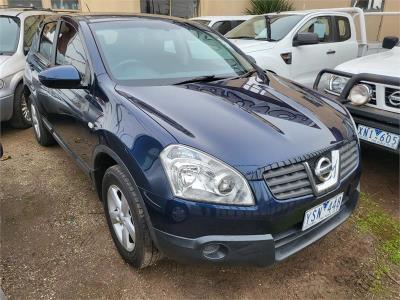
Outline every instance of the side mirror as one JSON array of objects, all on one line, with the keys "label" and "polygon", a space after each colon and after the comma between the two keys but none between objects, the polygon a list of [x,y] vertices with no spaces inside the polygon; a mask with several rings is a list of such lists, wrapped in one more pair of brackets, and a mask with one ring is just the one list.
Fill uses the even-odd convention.
[{"label": "side mirror", "polygon": [[23,49],[23,52],[25,56],[27,55],[30,49],[30,47],[26,47],[26,45]]},{"label": "side mirror", "polygon": [[67,65],[63,66],[58,66],[50,68],[39,73],[39,81],[48,88],[65,89],[77,89],[82,88],[81,83],[81,78],[80,74],[76,68],[71,65]]},{"label": "side mirror", "polygon": [[294,37],[293,42],[293,44],[294,48],[296,46],[305,45],[318,44],[319,42],[319,38],[317,34],[315,33],[305,32],[303,33],[299,33]]},{"label": "side mirror", "polygon": [[395,36],[389,36],[385,37],[382,43],[382,48],[387,49],[391,49],[396,46],[399,41],[399,38]]}]

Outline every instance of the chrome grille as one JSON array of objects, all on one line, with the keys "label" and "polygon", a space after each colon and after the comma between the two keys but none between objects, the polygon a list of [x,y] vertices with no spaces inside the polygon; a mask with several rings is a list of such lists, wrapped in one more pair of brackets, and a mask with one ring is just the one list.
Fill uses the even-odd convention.
[{"label": "chrome grille", "polygon": [[357,165],[359,160],[358,150],[358,146],[356,141],[353,141],[349,143],[340,148],[340,169],[341,179],[345,177],[351,173]]},{"label": "chrome grille", "polygon": [[369,104],[375,105],[377,104],[376,97],[376,86],[371,84],[367,84],[370,86],[371,90],[371,98],[369,102]]},{"label": "chrome grille", "polygon": [[302,163],[299,163],[288,166],[286,166],[270,170],[264,173],[264,178],[271,191],[275,198],[282,200],[308,195],[312,194],[312,187],[305,168]]},{"label": "chrome grille", "polygon": [[[317,157],[311,158],[305,161],[285,166],[274,168],[263,173],[265,181],[274,197],[279,200],[285,200],[298,197],[314,195],[313,182],[317,182],[319,180],[314,176],[310,181],[304,162],[306,162],[310,165],[312,170],[314,169],[315,160],[324,155],[318,155]],[[358,146],[357,141],[352,141],[339,148],[340,156],[340,179],[342,179],[349,175],[357,167],[359,159]]]},{"label": "chrome grille", "polygon": [[[400,112],[400,100],[398,100],[400,97],[400,89],[396,89],[387,87],[385,89],[385,105],[389,107],[392,107],[399,110]],[[396,92],[397,97],[394,99],[390,100],[389,97]]]}]

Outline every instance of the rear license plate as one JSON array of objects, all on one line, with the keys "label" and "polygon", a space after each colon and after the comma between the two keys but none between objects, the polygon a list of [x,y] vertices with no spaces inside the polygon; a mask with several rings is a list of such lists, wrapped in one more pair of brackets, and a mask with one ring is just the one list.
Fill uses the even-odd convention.
[{"label": "rear license plate", "polygon": [[358,135],[360,139],[368,141],[372,143],[396,150],[398,147],[400,136],[396,134],[391,133],[381,130],[377,128],[373,128],[362,125],[358,125]]},{"label": "rear license plate", "polygon": [[335,214],[339,211],[342,201],[343,197],[343,193],[342,193],[306,211],[305,213],[302,230],[305,230],[317,224],[327,218]]}]

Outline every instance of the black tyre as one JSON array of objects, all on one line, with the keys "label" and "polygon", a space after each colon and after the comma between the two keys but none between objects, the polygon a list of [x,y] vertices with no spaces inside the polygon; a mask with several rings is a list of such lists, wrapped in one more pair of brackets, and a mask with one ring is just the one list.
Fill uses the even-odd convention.
[{"label": "black tyre", "polygon": [[139,269],[144,268],[153,264],[161,258],[161,254],[155,246],[151,238],[144,214],[144,209],[141,204],[139,192],[134,182],[132,182],[124,170],[120,166],[116,165],[109,168],[104,175],[102,185],[102,198],[107,222],[114,242],[120,254],[124,260]]},{"label": "black tyre", "polygon": [[30,108],[32,118],[33,130],[36,138],[39,144],[43,146],[49,146],[55,144],[55,141],[53,137],[46,127],[44,125],[42,119],[34,101],[30,101],[31,110]]},{"label": "black tyre", "polygon": [[32,125],[31,116],[29,108],[29,101],[27,101],[26,97],[23,92],[23,85],[19,84],[16,89],[14,94],[13,111],[13,115],[10,121],[10,123],[12,127],[21,129],[28,128]]}]

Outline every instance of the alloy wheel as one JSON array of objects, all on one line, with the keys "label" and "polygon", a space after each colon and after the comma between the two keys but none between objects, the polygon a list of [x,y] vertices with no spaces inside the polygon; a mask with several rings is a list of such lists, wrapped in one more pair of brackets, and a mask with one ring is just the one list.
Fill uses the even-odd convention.
[{"label": "alloy wheel", "polygon": [[21,107],[22,115],[25,120],[25,121],[30,123],[32,120],[31,116],[31,112],[29,110],[28,104],[25,96],[22,96],[21,99]]},{"label": "alloy wheel", "polygon": [[120,189],[120,188],[115,185],[111,185],[108,190],[107,197],[108,211],[114,231],[120,243],[127,251],[132,252],[135,247],[135,241],[136,237],[135,228],[130,208],[126,198]]},{"label": "alloy wheel", "polygon": [[32,103],[31,106],[31,117],[34,129],[36,134],[38,138],[39,140],[41,136],[41,134],[39,125],[39,121],[36,109],[34,105]]}]

